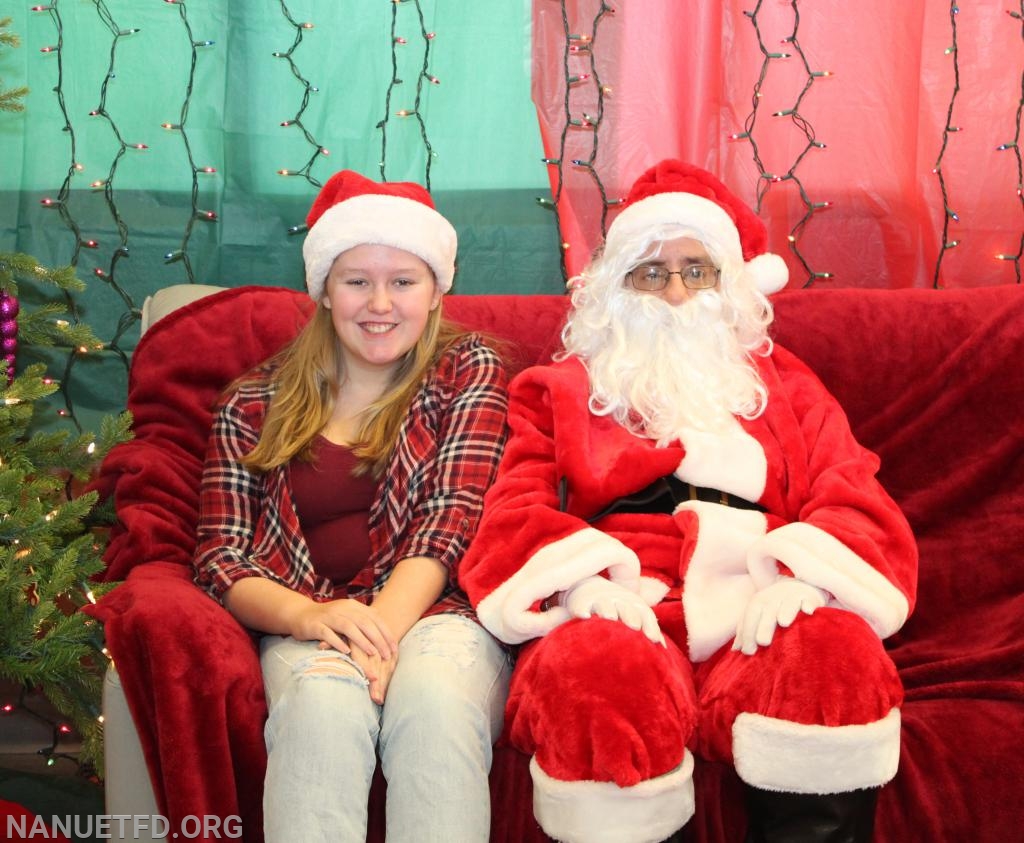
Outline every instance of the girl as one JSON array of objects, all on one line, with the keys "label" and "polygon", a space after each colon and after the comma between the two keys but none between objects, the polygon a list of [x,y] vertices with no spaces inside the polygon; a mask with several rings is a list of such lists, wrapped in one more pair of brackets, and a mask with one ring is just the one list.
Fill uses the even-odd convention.
[{"label": "girl", "polygon": [[195,569],[198,581],[246,627],[262,634],[261,661],[269,710],[264,808],[266,841],[365,841],[368,793],[378,756],[387,782],[387,841],[487,841],[490,827],[488,777],[493,742],[500,730],[510,668],[507,652],[479,625],[456,581],[457,566],[477,525],[484,492],[493,479],[506,434],[506,376],[498,357],[478,336],[461,333],[441,319],[440,298],[450,289],[455,268],[456,233],[421,186],[410,183],[377,183],[349,170],[330,178],[311,208],[303,251],[308,292],[317,304],[311,320],[295,340],[231,389],[214,421],[204,471]]}]

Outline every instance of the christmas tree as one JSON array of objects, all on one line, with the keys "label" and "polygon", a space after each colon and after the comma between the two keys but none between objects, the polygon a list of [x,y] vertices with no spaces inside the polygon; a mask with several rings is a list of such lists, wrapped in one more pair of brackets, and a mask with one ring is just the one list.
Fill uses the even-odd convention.
[{"label": "christmas tree", "polygon": [[[17,372],[16,355],[56,348],[77,355],[93,353],[104,347],[87,325],[66,317],[68,304],[46,298],[46,293],[62,293],[66,303],[84,287],[71,266],[51,271],[28,255],[0,252],[0,329],[5,363],[0,374],[0,680],[12,681],[28,691],[41,692],[76,729],[82,740],[79,763],[101,770],[102,736],[100,713],[102,678],[107,665],[100,624],[77,610],[111,585],[92,585],[91,580],[102,568],[105,514],[97,504],[96,492],[82,492],[85,483],[111,446],[130,437],[128,414],[103,419],[98,436],[54,428],[43,421],[45,399],[61,388],[59,383],[47,375],[45,362],[32,363]],[[25,89],[5,89],[0,79],[0,110],[18,109]],[[6,31],[10,19],[0,19],[0,46],[17,46],[17,38]],[[19,293],[31,290],[44,303],[30,309],[19,300]]]},{"label": "christmas tree", "polygon": [[[27,87],[6,88],[0,78],[0,110],[7,111],[22,111],[24,107],[21,101],[28,92]],[[10,31],[11,17],[0,18],[0,47],[17,47],[20,43],[18,36]]]},{"label": "christmas tree", "polygon": [[[130,437],[128,414],[102,420],[99,435],[43,429],[38,418],[40,402],[59,388],[42,363],[31,364],[0,387],[0,642],[0,677],[41,692],[73,725],[83,740],[80,761],[101,768],[102,727],[99,719],[102,676],[107,664],[100,624],[76,610],[111,586],[89,582],[101,570],[106,514],[97,505],[97,493],[79,491],[111,446]],[[54,318],[64,311],[61,304],[48,304],[18,319],[18,347],[65,347],[78,353],[103,346],[87,326]],[[27,279],[71,291],[84,288],[71,267],[51,272],[26,255],[0,253],[0,304],[6,305],[5,323],[11,321],[19,285]]]}]

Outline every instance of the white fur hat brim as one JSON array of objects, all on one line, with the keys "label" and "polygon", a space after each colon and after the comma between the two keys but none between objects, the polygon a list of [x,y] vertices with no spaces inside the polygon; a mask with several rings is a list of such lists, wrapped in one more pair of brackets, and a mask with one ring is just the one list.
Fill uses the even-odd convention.
[{"label": "white fur hat brim", "polygon": [[406,251],[420,258],[432,269],[439,291],[446,294],[452,287],[457,249],[457,235],[451,223],[437,211],[418,201],[398,196],[368,193],[355,196],[328,208],[310,229],[303,244],[307,291],[318,302],[324,295],[326,279],[335,258],[349,249],[364,244],[389,246]]},{"label": "white fur hat brim", "polygon": [[695,238],[712,247],[724,260],[744,268],[744,274],[754,286],[764,294],[769,295],[782,289],[788,283],[788,268],[784,260],[778,255],[766,252],[755,256],[745,263],[739,231],[732,217],[718,202],[695,194],[683,192],[665,192],[646,197],[627,206],[610,225],[606,239],[606,251],[612,252],[620,248],[623,242],[641,232],[664,225],[678,225],[693,232]]},{"label": "white fur hat brim", "polygon": [[606,249],[611,252],[619,248],[619,241],[627,239],[641,232],[664,225],[676,224],[692,230],[703,243],[712,245],[724,258],[742,264],[742,250],[738,229],[729,214],[716,202],[694,194],[678,192],[665,192],[644,198],[626,207],[615,219],[609,227],[606,242]]}]

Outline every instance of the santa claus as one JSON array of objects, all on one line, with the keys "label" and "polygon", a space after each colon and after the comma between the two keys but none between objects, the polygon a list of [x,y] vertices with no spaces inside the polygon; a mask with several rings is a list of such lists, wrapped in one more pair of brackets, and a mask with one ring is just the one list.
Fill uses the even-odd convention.
[{"label": "santa claus", "polygon": [[914,602],[917,556],[909,524],[876,479],[878,459],[855,441],[842,408],[807,367],[769,338],[772,308],[766,295],[785,286],[788,271],[780,257],[766,253],[766,229],[753,212],[710,173],[677,161],[664,161],[641,176],[608,232],[604,249],[575,283],[562,351],[554,364],[526,370],[512,383],[509,418],[511,437],[476,538],[461,565],[460,579],[486,627],[502,641],[522,645],[506,711],[506,735],[531,758],[536,819],[550,836],[569,843],[653,843],[674,834],[694,814],[693,754],[732,764],[748,788],[749,841],[857,841],[870,839],[877,789],[894,776],[899,758],[901,683],[881,641],[903,625]]}]

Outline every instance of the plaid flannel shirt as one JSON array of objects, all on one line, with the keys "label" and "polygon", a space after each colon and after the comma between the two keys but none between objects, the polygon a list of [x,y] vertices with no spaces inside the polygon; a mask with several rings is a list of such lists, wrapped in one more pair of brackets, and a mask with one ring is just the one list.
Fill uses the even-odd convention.
[{"label": "plaid flannel shirt", "polygon": [[457,583],[457,567],[477,527],[485,491],[494,479],[506,436],[507,376],[497,354],[473,334],[454,347],[425,379],[403,425],[387,471],[380,484],[369,516],[371,555],[367,565],[347,586],[338,588],[315,572],[292,499],[285,465],[260,475],[252,473],[238,462],[257,442],[273,388],[267,384],[243,385],[221,405],[211,430],[203,472],[195,563],[196,582],[219,601],[232,582],[251,576],[263,576],[319,601],[349,596],[369,604],[384,585],[397,562],[407,557],[424,556],[438,559],[448,571],[448,583],[429,613],[452,612],[476,617]]}]

